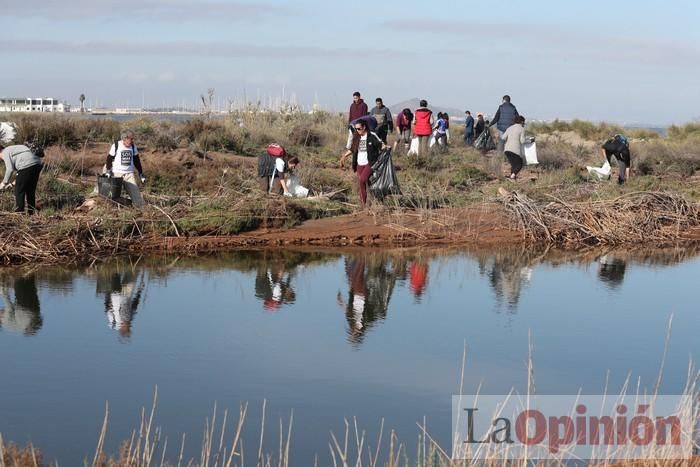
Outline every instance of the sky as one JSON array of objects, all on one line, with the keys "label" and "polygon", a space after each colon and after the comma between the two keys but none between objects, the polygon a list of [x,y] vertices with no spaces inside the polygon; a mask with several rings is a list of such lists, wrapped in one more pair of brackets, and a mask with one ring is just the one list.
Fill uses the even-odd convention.
[{"label": "sky", "polygon": [[325,110],[347,111],[354,91],[360,91],[370,104],[380,95],[388,105],[414,98],[424,98],[434,105],[494,114],[503,94],[509,94],[521,114],[530,119],[576,118],[632,124],[668,125],[700,119],[700,89],[700,2],[688,0],[650,1],[579,1],[545,0],[485,2],[469,0],[436,2],[398,1],[265,0],[253,2],[218,0],[11,0],[0,5],[3,33],[0,42],[0,94],[4,97],[56,97],[77,106],[80,93],[86,94],[88,106],[130,107],[193,106],[213,87],[215,107],[226,107],[226,103],[287,98],[306,106],[316,103]]}]

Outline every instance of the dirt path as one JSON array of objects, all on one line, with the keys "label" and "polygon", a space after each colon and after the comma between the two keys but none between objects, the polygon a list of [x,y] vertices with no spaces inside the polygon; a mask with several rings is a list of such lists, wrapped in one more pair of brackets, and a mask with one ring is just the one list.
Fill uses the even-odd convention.
[{"label": "dirt path", "polygon": [[267,247],[287,245],[314,246],[399,246],[469,244],[483,246],[509,245],[524,242],[523,234],[514,227],[498,205],[485,205],[458,209],[446,209],[431,211],[426,214],[414,213],[366,212],[323,219],[306,221],[301,226],[285,229],[261,229],[234,236],[221,236],[152,238],[141,243],[138,249],[149,251],[157,250],[202,251],[225,248],[258,247]]}]

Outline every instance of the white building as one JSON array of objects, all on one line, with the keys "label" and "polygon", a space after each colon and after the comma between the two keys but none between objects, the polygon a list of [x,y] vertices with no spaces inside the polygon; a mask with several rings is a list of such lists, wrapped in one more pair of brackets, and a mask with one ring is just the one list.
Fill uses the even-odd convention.
[{"label": "white building", "polygon": [[53,98],[34,98],[0,97],[0,112],[66,112],[70,111],[70,105]]}]

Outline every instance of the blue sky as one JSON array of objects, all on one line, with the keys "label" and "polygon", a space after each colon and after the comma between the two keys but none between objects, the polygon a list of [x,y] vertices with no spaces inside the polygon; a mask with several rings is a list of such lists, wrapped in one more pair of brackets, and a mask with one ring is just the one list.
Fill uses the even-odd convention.
[{"label": "blue sky", "polygon": [[57,97],[75,104],[80,93],[86,93],[89,105],[126,106],[194,105],[207,88],[215,88],[216,103],[237,100],[295,95],[300,103],[310,105],[316,100],[326,110],[346,110],[354,90],[360,90],[369,101],[381,95],[387,105],[420,96],[437,105],[494,113],[502,95],[508,92],[521,113],[532,119],[571,118],[657,124],[681,123],[700,118],[698,82],[700,75],[700,2],[681,0],[662,2],[589,0],[585,2],[545,1],[458,2],[368,1],[340,2],[314,0],[244,2],[220,0],[25,0],[3,5],[3,40],[0,44],[0,95]]}]

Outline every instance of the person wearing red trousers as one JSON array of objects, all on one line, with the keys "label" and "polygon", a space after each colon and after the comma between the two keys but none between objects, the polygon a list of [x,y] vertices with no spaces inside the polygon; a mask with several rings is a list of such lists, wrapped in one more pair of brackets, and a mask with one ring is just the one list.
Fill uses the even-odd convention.
[{"label": "person wearing red trousers", "polygon": [[367,123],[363,120],[359,120],[354,124],[355,134],[351,146],[351,150],[353,155],[352,164],[353,171],[357,174],[360,203],[360,208],[364,210],[367,200],[367,187],[369,178],[371,174],[371,167],[377,161],[381,150],[389,148],[381,140],[376,133],[368,131]]}]

